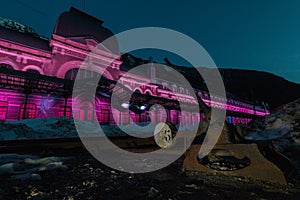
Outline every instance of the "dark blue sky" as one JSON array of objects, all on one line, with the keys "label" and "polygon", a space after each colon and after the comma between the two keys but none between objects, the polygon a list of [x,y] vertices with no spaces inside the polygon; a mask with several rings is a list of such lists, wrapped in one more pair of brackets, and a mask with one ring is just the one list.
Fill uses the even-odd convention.
[{"label": "dark blue sky", "polygon": [[[111,1],[95,0],[86,0],[85,11],[103,20],[106,27],[117,33],[128,29],[147,26],[165,27],[179,31],[197,40],[208,52],[219,67],[249,69],[272,72],[289,80],[300,83],[300,2],[296,0],[288,0],[284,1],[274,0],[265,1],[261,0],[188,0],[184,1],[156,0],[147,1],[135,0]],[[82,0],[11,0],[0,7],[0,16],[14,20],[32,27],[43,36],[50,37],[57,18],[61,12],[68,10],[71,5],[81,9],[85,8]],[[161,62],[164,56],[154,52],[154,60]],[[185,64],[182,60],[170,57],[171,61],[175,64]],[[151,53],[148,51],[137,54],[141,56],[150,57],[145,53]]]}]

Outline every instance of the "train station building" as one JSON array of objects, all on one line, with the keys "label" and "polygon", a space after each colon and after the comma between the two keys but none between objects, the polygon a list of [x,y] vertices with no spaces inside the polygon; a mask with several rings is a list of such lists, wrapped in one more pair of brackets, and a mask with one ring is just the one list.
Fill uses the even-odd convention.
[{"label": "train station building", "polygon": [[[127,124],[130,116],[136,122],[149,121],[149,114],[145,106],[138,107],[139,112],[122,112],[122,110],[111,110],[110,99],[104,95],[96,96],[95,102],[88,102],[78,96],[78,110],[72,110],[72,100],[71,96],[72,84],[80,67],[87,56],[99,43],[114,35],[111,31],[103,26],[103,21],[72,7],[69,11],[62,13],[57,20],[51,38],[47,39],[40,36],[31,28],[10,20],[0,18],[0,121],[7,121],[40,118],[46,118],[54,116],[59,117],[63,116],[76,118],[82,120],[99,122],[103,124],[113,124],[117,121],[122,124]],[[93,59],[89,61],[98,66],[94,71],[86,71],[81,78],[88,78],[99,72],[109,80],[116,81],[122,76],[122,84],[131,91],[141,94],[156,97],[163,97],[167,101],[172,98],[172,94],[165,87],[174,87],[169,83],[159,82],[155,84],[142,85],[138,83],[151,80],[154,70],[149,67],[149,77],[140,77],[123,71],[120,67],[122,63],[119,54],[118,43],[115,39],[114,49],[99,49]],[[228,115],[227,120],[231,123],[248,123],[253,116],[268,114],[268,110],[251,104],[231,99],[227,100],[212,95],[208,98],[206,92],[198,90],[197,95],[209,106],[216,106],[239,115]],[[158,112],[150,118],[159,121],[166,117],[171,123],[195,124],[203,121],[203,113],[180,113],[180,111],[169,106],[166,113]],[[176,86],[178,93],[184,97],[187,101],[191,100],[184,87]],[[117,118],[112,118],[112,112],[117,112]]]}]

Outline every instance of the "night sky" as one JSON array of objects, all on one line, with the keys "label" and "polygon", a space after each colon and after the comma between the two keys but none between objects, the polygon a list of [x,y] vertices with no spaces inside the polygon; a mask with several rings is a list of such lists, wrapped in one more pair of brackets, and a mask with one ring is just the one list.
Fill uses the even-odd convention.
[{"label": "night sky", "polygon": [[[291,81],[300,83],[300,2],[296,0],[288,0],[284,1],[274,0],[265,1],[261,0],[191,0],[183,1],[155,0],[147,1],[135,0],[111,1],[95,0],[86,0],[85,7],[83,0],[12,0],[3,2],[0,8],[1,16],[31,26],[41,35],[50,38],[56,21],[60,13],[69,10],[71,5],[105,21],[104,26],[116,33],[138,27],[153,26],[173,29],[183,33],[198,41],[208,52],[219,67],[260,70],[274,73]],[[155,61],[162,62],[163,56],[168,56],[174,64],[185,65],[184,61],[176,57],[156,51],[135,52],[137,56],[141,56],[147,59],[152,53]]]}]

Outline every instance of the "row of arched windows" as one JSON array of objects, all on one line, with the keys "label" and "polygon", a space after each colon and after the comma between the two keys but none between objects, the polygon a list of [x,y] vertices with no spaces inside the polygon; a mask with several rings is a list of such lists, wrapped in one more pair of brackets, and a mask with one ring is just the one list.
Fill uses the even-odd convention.
[{"label": "row of arched windows", "polygon": [[[31,103],[27,103],[27,104],[22,103],[19,108],[18,120],[27,119],[32,119],[36,118],[36,104]],[[0,121],[5,121],[7,117],[8,106],[8,102],[6,101],[0,101]]]},{"label": "row of arched windows", "polygon": [[[33,103],[26,103],[28,104],[22,103],[19,108],[18,119],[18,120],[27,119],[35,119],[37,116],[37,105]],[[5,121],[7,117],[8,113],[8,106],[9,106],[7,101],[0,101],[0,121]],[[63,107],[65,106],[60,106],[58,110],[58,117],[61,117],[65,115],[66,117],[71,118],[71,107],[69,106]]]},{"label": "row of arched windows", "polygon": [[[4,63],[0,63],[0,68],[9,69],[10,70],[14,70],[14,69],[10,64]],[[25,72],[36,74],[40,74],[41,73],[37,70],[33,69],[29,69]]]},{"label": "row of arched windows", "polygon": [[[88,78],[99,77],[99,74],[96,72],[84,69],[74,68],[73,68],[66,72],[66,73],[64,78],[68,80],[75,80],[76,78],[77,77],[79,79],[86,79]],[[81,77],[78,77],[76,76],[78,75]]]},{"label": "row of arched windows", "polygon": [[9,70],[13,70],[13,67],[11,65],[4,63],[0,63],[0,68],[9,69]]}]

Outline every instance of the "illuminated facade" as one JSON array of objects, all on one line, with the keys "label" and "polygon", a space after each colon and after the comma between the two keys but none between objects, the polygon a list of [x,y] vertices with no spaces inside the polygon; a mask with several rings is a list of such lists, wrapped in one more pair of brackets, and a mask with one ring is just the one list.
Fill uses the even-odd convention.
[{"label": "illuminated facade", "polygon": [[[76,77],[77,71],[88,54],[93,49],[100,43],[114,34],[110,31],[102,26],[102,21],[72,7],[70,11],[62,13],[58,19],[50,40],[45,39],[40,37],[30,28],[9,20],[0,19],[0,68],[15,71],[20,71],[25,72],[31,76],[40,76],[55,77],[61,79],[73,80]],[[137,114],[133,112],[128,113],[115,110],[111,110],[109,99],[103,96],[96,97],[94,107],[91,102],[87,102],[78,97],[78,110],[72,112],[70,95],[56,94],[44,92],[41,93],[29,91],[25,89],[19,90],[8,87],[10,80],[15,85],[27,85],[15,77],[10,79],[6,74],[1,74],[0,79],[1,84],[0,95],[0,120],[5,121],[19,120],[30,118],[45,118],[53,116],[61,117],[62,116],[77,118],[81,120],[94,121],[98,121],[103,124],[114,124],[115,120],[120,122],[120,124],[127,124],[130,116],[136,122],[143,122],[149,120],[149,114],[146,110]],[[139,82],[149,81],[154,78],[153,73],[149,71],[153,77],[146,78],[127,73],[120,70],[121,61],[118,55],[117,41],[115,41],[115,49],[99,50],[97,55],[90,62],[97,63],[96,71],[103,73],[105,77],[112,80],[117,80],[122,76],[122,84],[129,89],[142,94],[172,99],[172,93],[164,88],[170,86],[170,84],[162,81],[155,84],[151,84],[140,86]],[[224,98],[212,95],[209,96],[206,92],[198,90],[197,95],[209,106],[225,109],[231,113],[226,120],[231,123],[248,123],[252,117],[259,115],[264,115],[269,114],[268,110],[246,103],[230,99],[225,102]],[[161,121],[164,115],[170,121],[176,125],[179,121],[184,124],[196,124],[203,120],[203,114],[199,113],[182,113],[180,114],[178,110],[168,109],[166,114],[158,112],[156,116],[150,117],[155,121]],[[178,91],[179,95],[183,101],[193,101],[193,99],[186,94],[185,88],[178,86]],[[113,119],[111,113],[117,111],[117,119]],[[85,77],[89,77],[94,72],[86,71]],[[108,69],[104,73],[103,68],[109,65]],[[51,87],[51,83],[47,83],[47,87]],[[43,85],[39,81],[35,83]],[[164,83],[164,87],[159,86]],[[95,114],[92,110],[96,110]]]}]

